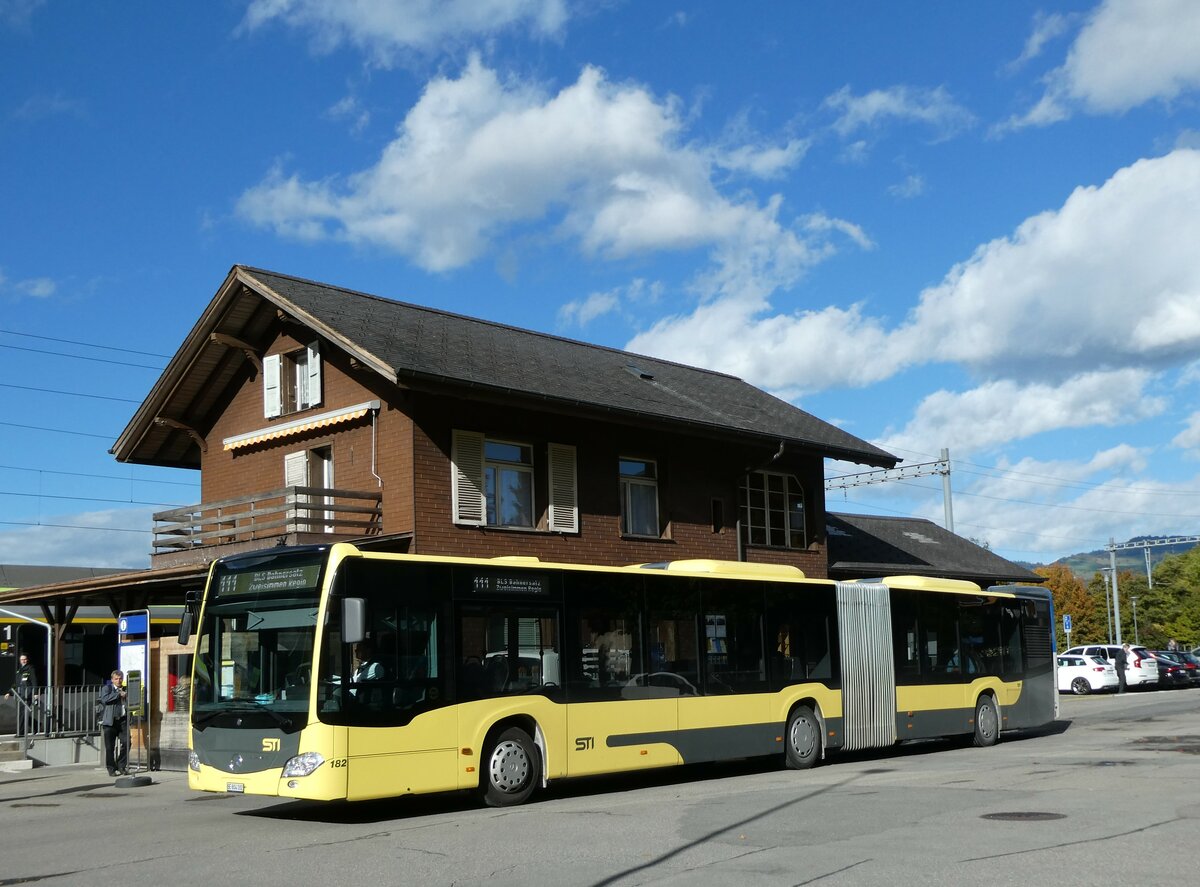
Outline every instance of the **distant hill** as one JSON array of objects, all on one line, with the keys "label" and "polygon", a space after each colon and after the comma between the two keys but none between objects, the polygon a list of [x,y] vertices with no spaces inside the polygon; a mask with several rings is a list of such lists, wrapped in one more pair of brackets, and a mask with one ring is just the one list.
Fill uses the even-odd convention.
[{"label": "distant hill", "polygon": [[[1075,554],[1060,559],[1054,563],[1065,565],[1085,582],[1090,581],[1096,572],[1110,566],[1110,554],[1105,548],[1093,551]],[[1122,549],[1116,552],[1117,571],[1134,571],[1144,574],[1146,567],[1145,548]],[[1149,548],[1152,568],[1157,565],[1167,556],[1181,554],[1192,549],[1197,543],[1188,542],[1169,545],[1157,545]],[[1161,540],[1173,537],[1159,536],[1138,536],[1130,539],[1130,543]]]}]

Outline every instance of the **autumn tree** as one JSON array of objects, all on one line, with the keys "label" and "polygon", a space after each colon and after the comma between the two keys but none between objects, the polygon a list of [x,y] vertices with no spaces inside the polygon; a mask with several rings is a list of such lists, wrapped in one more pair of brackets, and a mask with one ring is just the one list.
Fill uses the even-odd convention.
[{"label": "autumn tree", "polygon": [[1052,594],[1055,611],[1059,618],[1055,627],[1057,641],[1059,650],[1067,648],[1066,639],[1062,626],[1061,616],[1068,613],[1072,618],[1071,645],[1100,642],[1107,638],[1106,619],[1102,594],[1097,598],[1069,568],[1061,564],[1054,564],[1049,566],[1036,568],[1035,572],[1047,579],[1044,585]]}]

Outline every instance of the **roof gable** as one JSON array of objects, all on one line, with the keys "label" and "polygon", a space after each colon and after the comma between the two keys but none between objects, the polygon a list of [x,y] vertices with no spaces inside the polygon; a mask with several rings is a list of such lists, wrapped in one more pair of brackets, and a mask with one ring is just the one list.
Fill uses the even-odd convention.
[{"label": "roof gable", "polygon": [[[260,327],[266,314],[246,308],[246,299],[264,302],[293,316],[392,382],[417,387],[424,385],[467,386],[502,396],[524,397],[639,420],[665,421],[715,433],[746,435],[784,442],[826,456],[869,465],[890,467],[898,461],[894,456],[735,377],[729,375],[384,298],[259,269],[236,266],[113,450],[120,460],[150,461],[140,443],[157,417],[197,411],[198,402],[186,404],[188,368],[211,372],[218,359],[212,332],[237,337],[240,325]],[[225,376],[240,357],[224,347]],[[214,386],[192,382],[195,397]],[[175,386],[162,384],[168,378],[178,379]]]}]

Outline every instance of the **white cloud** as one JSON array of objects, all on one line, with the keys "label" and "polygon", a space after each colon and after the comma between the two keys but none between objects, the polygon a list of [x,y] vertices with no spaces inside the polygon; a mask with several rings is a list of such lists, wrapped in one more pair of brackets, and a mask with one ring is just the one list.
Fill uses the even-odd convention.
[{"label": "white cloud", "polygon": [[584,299],[571,302],[564,305],[559,309],[558,316],[559,324],[564,326],[575,325],[582,327],[587,326],[592,320],[616,310],[620,304],[619,294],[615,291],[593,293]]},{"label": "white cloud", "polygon": [[726,152],[716,154],[714,158],[716,164],[732,171],[742,172],[764,179],[776,178],[795,166],[802,160],[811,144],[810,140],[793,139],[780,146],[741,145]]},{"label": "white cloud", "polygon": [[385,66],[392,64],[399,50],[436,50],[448,42],[492,34],[517,27],[528,27],[536,36],[551,37],[559,34],[567,19],[565,0],[251,0],[240,29],[250,32],[275,21],[309,33],[317,51],[327,52],[347,43],[367,53],[374,63]]},{"label": "white cloud", "polygon": [[1033,27],[1020,56],[1004,67],[1010,72],[1022,67],[1030,61],[1040,56],[1046,45],[1066,32],[1072,26],[1073,15],[1056,13],[1047,14],[1039,10],[1035,13]]},{"label": "white cloud", "polygon": [[975,118],[967,109],[955,102],[945,88],[922,89],[901,85],[882,90],[875,90],[856,97],[847,85],[824,100],[824,107],[839,113],[832,127],[840,136],[847,137],[863,129],[875,127],[890,121],[915,122],[926,124],[936,130],[939,138],[948,138],[973,124]]},{"label": "white cloud", "polygon": [[326,110],[326,115],[331,119],[349,121],[352,133],[360,133],[370,124],[371,113],[361,105],[361,103],[355,96],[347,95]]},{"label": "white cloud", "polygon": [[608,314],[617,313],[627,320],[633,320],[627,308],[652,305],[660,299],[663,291],[663,286],[661,282],[635,278],[630,284],[607,291],[593,293],[581,300],[576,300],[563,305],[558,312],[558,323],[560,327],[576,325],[584,327],[597,318]]},{"label": "white cloud", "polygon": [[911,426],[884,444],[926,451],[947,437],[936,429],[953,423],[962,446],[983,447],[1058,428],[1114,422],[1162,409],[1161,400],[1143,396],[1159,370],[1191,361],[1200,347],[1200,266],[1193,254],[1200,232],[1200,151],[1178,151],[1122,169],[1101,186],[1080,188],[1060,208],[1029,218],[1012,235],[981,246],[970,258],[951,269],[943,282],[924,291],[910,316],[897,325],[868,313],[866,304],[784,313],[771,311],[772,290],[728,287],[729,296],[708,299],[690,314],[663,318],[628,343],[632,350],[723,370],[789,397],[830,388],[870,385],[913,366],[952,362],[966,367],[982,380],[975,392],[937,394],[922,405]]},{"label": "white cloud", "polygon": [[1076,372],[1090,367],[1121,366],[1180,361],[1200,347],[1200,264],[1194,260],[1194,244],[1200,241],[1200,152],[1183,150],[1121,169],[1101,186],[1078,188],[1058,210],[1044,212],[1023,222],[1011,236],[984,245],[968,260],[953,268],[941,284],[924,292],[910,322],[895,335],[894,346],[909,351],[905,361],[924,360],[929,353],[992,373],[1020,374],[1019,360],[1030,371]]},{"label": "white cloud", "polygon": [[1188,417],[1185,429],[1172,439],[1171,444],[1178,448],[1190,451],[1188,455],[1200,459],[1200,412],[1197,412]]},{"label": "white cloud", "polygon": [[[0,531],[0,562],[14,564],[85,566],[108,568],[144,569],[149,566],[149,547],[152,523],[152,510],[136,508],[77,513],[43,518],[43,525]],[[127,532],[143,526],[146,532]]]},{"label": "white cloud", "polygon": [[781,202],[776,197],[763,205],[744,193],[726,197],[715,185],[715,169],[737,164],[761,174],[772,173],[801,156],[800,143],[790,142],[782,148],[754,144],[716,149],[685,141],[679,103],[671,98],[659,100],[637,84],[612,84],[598,68],[585,68],[576,82],[549,96],[535,84],[502,79],[475,56],[458,77],[432,80],[374,166],[343,179],[308,181],[277,166],[264,181],[244,192],[237,209],[249,221],[301,239],[337,238],[398,251],[426,269],[438,271],[460,267],[487,253],[495,239],[517,224],[547,220],[592,256],[619,258],[652,251],[710,249],[718,268],[697,285],[715,291],[732,286],[737,275],[723,274],[728,263],[748,262],[771,277],[771,286],[787,284],[829,251],[827,232],[802,232],[780,220]]},{"label": "white cloud", "polygon": [[888,194],[899,199],[910,199],[919,196],[925,192],[925,179],[918,174],[910,174],[901,182],[889,186],[887,190]]},{"label": "white cloud", "polygon": [[996,129],[1002,131],[1033,125],[1047,125],[1069,117],[1078,109],[1094,114],[1117,114],[1154,100],[1169,101],[1200,86],[1200,54],[1197,50],[1197,38],[1200,33],[1200,5],[1192,0],[1105,0],[1091,14],[1070,49],[1064,64],[1046,76],[1046,92],[1030,111],[1014,117]]},{"label": "white cloud", "polygon": [[0,24],[16,30],[24,30],[29,27],[33,14],[37,9],[45,4],[45,0],[0,0]]},{"label": "white cloud", "polygon": [[12,298],[22,298],[26,297],[38,299],[48,298],[54,295],[57,290],[57,284],[53,279],[46,277],[34,277],[16,280],[8,279],[0,269],[0,296],[8,296]]},{"label": "white cloud", "polygon": [[886,450],[927,450],[933,441],[954,451],[973,454],[1007,442],[1058,429],[1128,424],[1161,413],[1167,405],[1163,399],[1145,394],[1152,375],[1143,369],[1122,371],[1085,373],[1058,384],[1037,383],[1022,385],[1007,379],[989,382],[966,392],[938,391],[923,398],[909,424],[899,432],[886,434],[879,444]]}]

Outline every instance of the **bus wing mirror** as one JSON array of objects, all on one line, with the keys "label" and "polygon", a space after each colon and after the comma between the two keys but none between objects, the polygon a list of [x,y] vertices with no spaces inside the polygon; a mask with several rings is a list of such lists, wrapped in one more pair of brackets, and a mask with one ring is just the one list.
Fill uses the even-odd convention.
[{"label": "bus wing mirror", "polygon": [[358,643],[365,638],[366,623],[365,616],[365,602],[364,598],[348,597],[342,599],[342,641],[349,644]]},{"label": "bus wing mirror", "polygon": [[190,610],[185,609],[181,615],[178,636],[178,643],[182,646],[187,645],[190,640],[190,636],[193,629],[193,621],[192,614]]},{"label": "bus wing mirror", "polygon": [[181,614],[178,636],[179,645],[187,645],[194,626],[194,621],[198,613],[200,601],[200,592],[192,590],[185,593],[183,610]]}]

